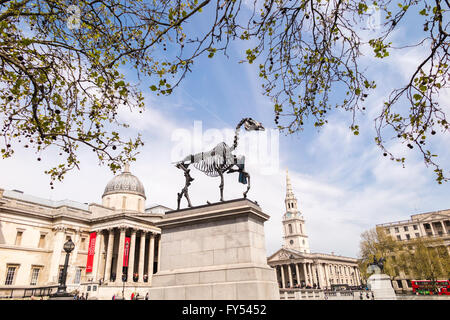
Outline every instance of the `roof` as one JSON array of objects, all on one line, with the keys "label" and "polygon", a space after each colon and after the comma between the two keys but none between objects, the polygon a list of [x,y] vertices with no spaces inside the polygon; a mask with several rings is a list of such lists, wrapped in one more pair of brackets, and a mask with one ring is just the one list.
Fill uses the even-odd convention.
[{"label": "roof", "polygon": [[22,193],[18,191],[12,190],[4,190],[3,196],[6,197],[32,203],[39,204],[49,207],[58,208],[56,207],[66,206],[82,210],[88,211],[90,205],[66,199],[65,200],[55,201],[34,196]]}]

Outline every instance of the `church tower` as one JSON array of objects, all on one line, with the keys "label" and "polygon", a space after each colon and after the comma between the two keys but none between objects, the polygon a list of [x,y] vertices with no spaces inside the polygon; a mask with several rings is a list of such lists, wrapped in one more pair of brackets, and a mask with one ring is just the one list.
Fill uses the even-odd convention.
[{"label": "church tower", "polygon": [[282,222],[283,226],[283,235],[284,242],[283,247],[296,250],[303,253],[310,253],[308,236],[306,234],[305,226],[305,222],[302,214],[298,209],[297,200],[293,192],[292,187],[288,173],[286,170],[286,195],[285,202],[286,210],[283,216]]}]

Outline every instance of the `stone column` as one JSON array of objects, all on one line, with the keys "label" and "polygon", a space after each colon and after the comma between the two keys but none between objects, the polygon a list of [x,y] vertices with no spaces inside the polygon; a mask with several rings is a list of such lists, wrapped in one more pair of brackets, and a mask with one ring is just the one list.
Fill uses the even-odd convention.
[{"label": "stone column", "polygon": [[118,257],[116,265],[116,283],[121,282],[122,282],[123,267],[124,251],[125,235],[126,229],[127,228],[122,226],[120,229],[119,245],[118,252]]},{"label": "stone column", "polygon": [[318,277],[319,285],[321,289],[325,289],[323,288],[327,285],[324,282],[322,267],[322,264],[318,263],[317,266]]},{"label": "stone column", "polygon": [[148,257],[148,283],[150,286],[153,273],[154,261],[154,241],[155,243],[154,235],[153,233],[149,233],[149,238]]},{"label": "stone column", "polygon": [[111,273],[113,251],[114,241],[114,230],[115,229],[111,228],[107,230],[109,234],[108,237],[108,244],[106,257],[106,261],[105,272],[104,277],[105,281],[110,281]]},{"label": "stone column", "polygon": [[317,268],[317,264],[313,263],[312,266],[313,282],[313,284],[319,285],[318,272]]},{"label": "stone column", "polygon": [[356,273],[357,277],[358,285],[362,285],[362,283],[360,275],[359,269],[358,267],[354,267],[356,268]]},{"label": "stone column", "polygon": [[64,237],[66,229],[65,227],[57,227],[52,230],[57,234],[55,234],[53,244],[54,242],[53,251],[50,260],[50,265],[48,283],[58,283],[59,265],[64,243]]},{"label": "stone column", "polygon": [[141,231],[140,242],[140,249],[139,260],[139,264],[138,268],[139,278],[138,282],[143,283],[144,268],[145,256],[145,235],[144,231]]},{"label": "stone column", "polygon": [[330,280],[330,276],[328,270],[328,265],[326,264],[324,264],[324,268],[326,283],[327,288],[330,288],[331,286]]},{"label": "stone column", "polygon": [[157,269],[157,273],[160,269],[161,259],[160,260],[161,256],[161,234],[158,239],[158,256]]},{"label": "stone column", "polygon": [[288,268],[289,282],[289,287],[292,288],[293,286],[293,280],[292,273],[292,269],[290,264],[288,264]]},{"label": "stone column", "polygon": [[136,235],[136,231],[135,229],[131,229],[130,249],[129,255],[128,272],[127,282],[129,282],[133,283],[134,264],[135,260],[135,249]]},{"label": "stone column", "polygon": [[[92,271],[91,276],[92,274],[93,281],[95,281],[99,280],[98,277],[98,271],[100,263],[101,257],[103,240],[103,236],[102,231],[97,231],[95,245],[94,258]],[[89,253],[89,246],[88,248],[88,255]]]},{"label": "stone column", "polygon": [[300,280],[301,282],[300,278],[300,275],[299,270],[298,263],[295,263],[296,272],[297,284],[300,285]]},{"label": "stone column", "polygon": [[303,265],[303,271],[304,275],[305,285],[307,285],[309,281],[308,282],[307,274],[306,265],[305,263],[301,264]]},{"label": "stone column", "polygon": [[286,286],[285,282],[284,269],[284,265],[282,265],[280,266],[281,270],[281,274],[282,284],[281,288],[285,288],[285,284]]},{"label": "stone column", "polygon": [[444,221],[439,221],[439,222],[441,225],[441,227],[443,231],[443,235],[446,234],[448,234],[447,230],[444,223],[442,222]]},{"label": "stone column", "polygon": [[309,274],[308,280],[311,286],[313,286],[312,270],[311,265],[309,262],[307,265],[308,272],[308,276]]}]

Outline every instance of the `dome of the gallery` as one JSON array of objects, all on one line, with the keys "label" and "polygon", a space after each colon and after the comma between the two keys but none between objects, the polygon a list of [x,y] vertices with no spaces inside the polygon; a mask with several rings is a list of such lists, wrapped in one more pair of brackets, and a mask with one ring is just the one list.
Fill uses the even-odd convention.
[{"label": "dome of the gallery", "polygon": [[128,165],[125,165],[124,171],[120,174],[114,177],[106,186],[103,195],[103,197],[107,195],[122,193],[127,193],[139,195],[146,198],[144,188],[142,183],[137,177],[130,173]]}]

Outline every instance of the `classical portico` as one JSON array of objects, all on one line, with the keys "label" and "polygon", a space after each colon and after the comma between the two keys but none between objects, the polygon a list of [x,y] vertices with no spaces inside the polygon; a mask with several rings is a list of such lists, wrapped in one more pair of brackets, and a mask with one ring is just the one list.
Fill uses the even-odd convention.
[{"label": "classical portico", "polygon": [[[156,228],[152,228],[135,226],[131,227],[124,224],[94,230],[97,234],[95,253],[95,258],[91,278],[95,281],[101,280],[107,283],[122,283],[122,274],[124,259],[124,243],[125,237],[130,237],[130,249],[128,258],[127,279],[127,283],[145,283],[150,285],[153,273],[157,270],[156,266],[158,257],[155,254],[155,243],[159,237],[159,233]],[[146,280],[143,275],[147,275]]]},{"label": "classical portico", "polygon": [[350,286],[359,286],[361,281],[356,259],[328,254],[311,253],[307,254],[301,253],[291,249],[282,248],[268,258],[268,264],[272,267],[276,269],[277,278],[280,288],[290,288],[305,287],[325,289],[331,289],[332,285],[344,284]]}]

